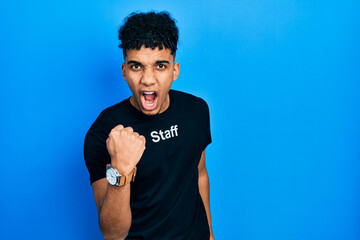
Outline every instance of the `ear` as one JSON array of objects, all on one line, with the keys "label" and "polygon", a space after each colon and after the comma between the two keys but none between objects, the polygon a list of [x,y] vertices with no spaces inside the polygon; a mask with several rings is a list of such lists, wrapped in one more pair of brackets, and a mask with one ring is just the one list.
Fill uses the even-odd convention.
[{"label": "ear", "polygon": [[125,72],[126,68],[125,63],[122,63],[122,67],[120,68],[122,68],[122,72],[124,80],[126,81],[126,70]]},{"label": "ear", "polygon": [[178,62],[177,61],[174,65],[173,80],[174,81],[178,78],[180,70],[180,66]]}]

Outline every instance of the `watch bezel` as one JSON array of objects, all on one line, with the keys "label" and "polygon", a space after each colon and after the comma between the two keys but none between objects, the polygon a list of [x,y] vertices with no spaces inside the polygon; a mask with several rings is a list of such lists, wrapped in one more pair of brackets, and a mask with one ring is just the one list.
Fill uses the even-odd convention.
[{"label": "watch bezel", "polygon": [[115,185],[119,185],[118,182],[119,184],[118,178],[122,177],[120,176],[122,175],[119,175],[118,171],[112,167],[110,166],[108,166],[106,173],[106,177],[109,183],[110,184],[114,186]]}]

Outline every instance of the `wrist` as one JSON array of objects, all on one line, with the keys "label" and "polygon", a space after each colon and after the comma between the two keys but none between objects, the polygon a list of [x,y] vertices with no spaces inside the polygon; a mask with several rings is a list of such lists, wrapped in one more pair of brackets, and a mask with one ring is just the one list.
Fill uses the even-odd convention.
[{"label": "wrist", "polygon": [[135,166],[130,166],[130,165],[123,162],[124,161],[114,160],[112,159],[111,163],[110,165],[117,170],[119,174],[123,176],[127,175],[133,170]]}]

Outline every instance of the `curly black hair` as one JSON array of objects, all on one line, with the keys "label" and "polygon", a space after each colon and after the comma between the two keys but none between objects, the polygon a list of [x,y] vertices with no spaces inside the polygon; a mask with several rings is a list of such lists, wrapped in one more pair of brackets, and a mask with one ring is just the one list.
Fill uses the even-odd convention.
[{"label": "curly black hair", "polygon": [[175,23],[175,19],[171,17],[169,13],[165,11],[157,13],[153,11],[145,13],[136,13],[134,12],[124,19],[124,24],[120,28],[118,32],[118,37],[121,42],[122,43],[118,46],[123,49],[123,53],[125,58],[127,55],[127,50],[134,49],[140,49],[143,44],[146,48],[150,47],[154,50],[157,46],[161,51],[163,47],[171,49],[171,53],[174,57],[177,49],[178,37],[178,29]]}]

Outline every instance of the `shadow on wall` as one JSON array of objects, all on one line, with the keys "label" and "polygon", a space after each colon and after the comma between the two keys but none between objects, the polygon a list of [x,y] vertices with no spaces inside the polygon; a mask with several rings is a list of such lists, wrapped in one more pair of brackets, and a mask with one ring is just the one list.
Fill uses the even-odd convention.
[{"label": "shadow on wall", "polygon": [[131,93],[125,80],[123,79],[121,67],[123,60],[122,52],[119,50],[117,50],[118,55],[108,55],[104,57],[100,57],[93,65],[93,70],[90,69],[90,73],[94,76],[91,83],[90,89],[90,96],[96,96],[96,100],[100,102],[105,106],[104,108],[108,107],[123,100],[131,95]]},{"label": "shadow on wall", "polygon": [[76,128],[76,139],[68,145],[67,151],[62,154],[65,159],[62,172],[65,177],[61,182],[59,189],[63,192],[61,201],[64,205],[63,219],[70,230],[67,230],[59,235],[72,233],[72,236],[63,236],[64,238],[91,239],[103,239],[98,224],[98,217],[97,210],[89,178],[89,174],[84,161],[83,152],[83,146],[86,133],[101,111],[129,97],[131,93],[126,83],[123,79],[121,70],[122,58],[122,53],[120,50],[118,59],[111,55],[100,58],[93,64],[93,68],[89,70],[91,77],[86,89],[87,93],[83,94],[88,98],[86,102],[86,111],[85,115],[81,117],[81,121],[77,121],[78,127]]}]

